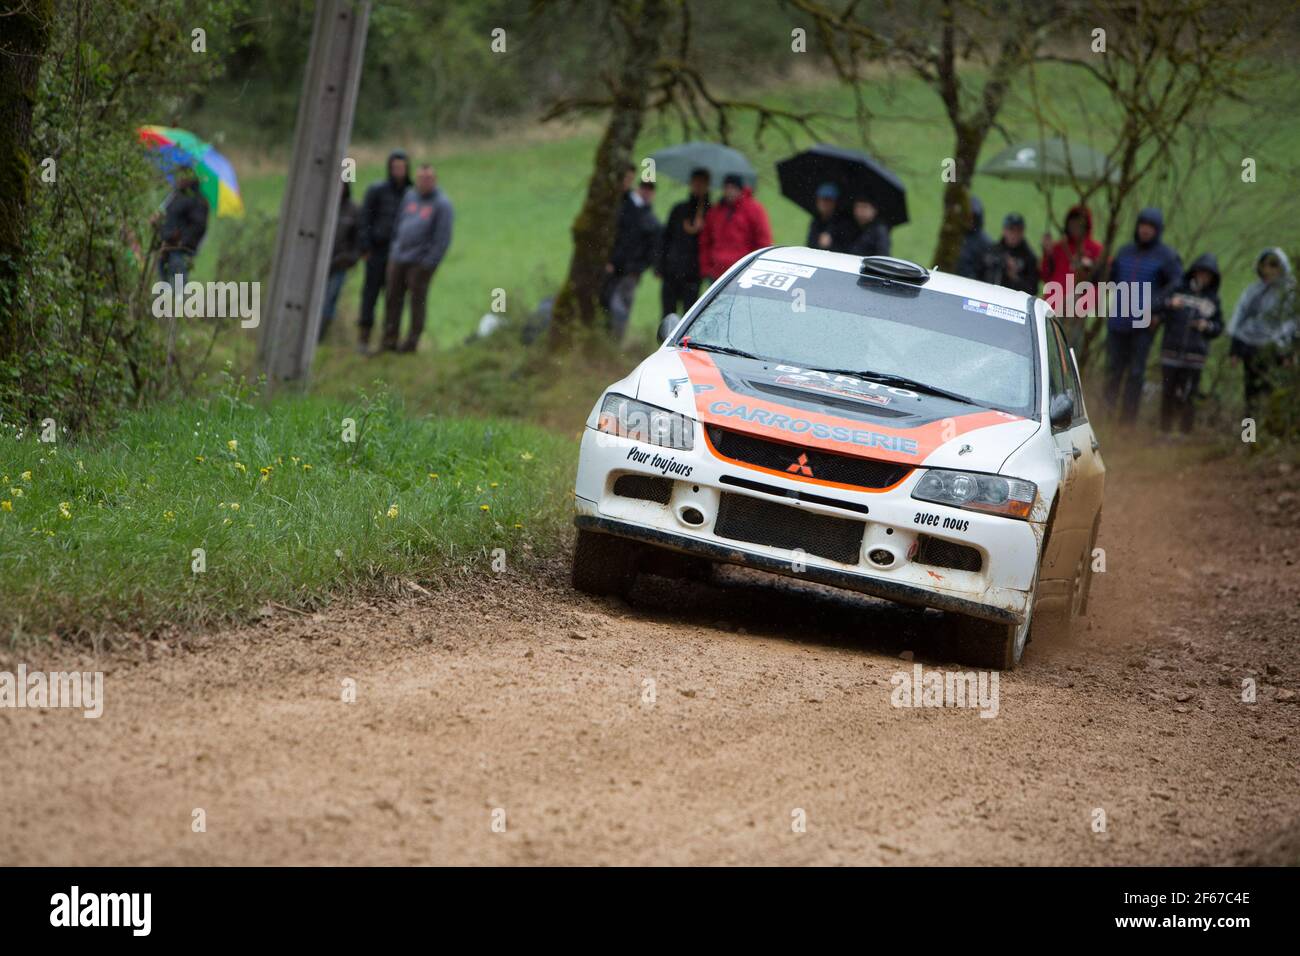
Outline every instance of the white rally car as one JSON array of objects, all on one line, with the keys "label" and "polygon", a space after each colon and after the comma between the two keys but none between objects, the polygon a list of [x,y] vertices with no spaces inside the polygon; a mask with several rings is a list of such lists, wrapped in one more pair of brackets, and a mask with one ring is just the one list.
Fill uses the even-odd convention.
[{"label": "white rally car", "polygon": [[729,562],[948,612],[968,663],[1008,669],[1019,663],[1035,619],[1065,623],[1085,612],[1103,495],[1104,465],[1087,415],[1073,354],[1045,302],[1020,292],[942,273],[897,258],[853,256],[804,248],[772,247],[746,256],[721,277],[673,328],[661,327],[662,346],[600,397],[587,420],[576,483],[574,586],[591,594],[624,593],[639,570],[678,574]]}]

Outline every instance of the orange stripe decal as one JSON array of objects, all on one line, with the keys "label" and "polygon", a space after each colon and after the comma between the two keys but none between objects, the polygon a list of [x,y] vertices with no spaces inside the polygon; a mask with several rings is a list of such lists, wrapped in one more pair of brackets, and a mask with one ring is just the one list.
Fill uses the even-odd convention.
[{"label": "orange stripe decal", "polygon": [[1020,419],[1015,415],[993,410],[984,410],[950,417],[910,428],[900,429],[824,413],[795,409],[757,397],[739,394],[728,387],[717,365],[708,354],[683,348],[678,354],[694,387],[697,415],[702,422],[762,437],[847,455],[906,464],[920,464],[936,449],[957,436],[977,429]]}]

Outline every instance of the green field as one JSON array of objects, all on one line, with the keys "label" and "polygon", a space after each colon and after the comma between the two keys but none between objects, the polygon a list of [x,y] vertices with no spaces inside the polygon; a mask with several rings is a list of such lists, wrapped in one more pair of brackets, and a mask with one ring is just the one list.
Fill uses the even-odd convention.
[{"label": "green field", "polygon": [[566,542],[576,442],[519,421],[418,417],[407,412],[396,397],[379,390],[347,402],[285,398],[262,408],[234,383],[212,398],[134,414],[109,437],[83,445],[39,442],[32,433],[18,440],[10,425],[1,430],[6,449],[0,482],[0,630],[11,642],[56,632],[72,637],[129,630],[143,633],[168,625],[211,624],[242,616],[270,601],[310,609],[342,595],[409,589],[412,582],[432,585],[455,574],[527,569]]}]

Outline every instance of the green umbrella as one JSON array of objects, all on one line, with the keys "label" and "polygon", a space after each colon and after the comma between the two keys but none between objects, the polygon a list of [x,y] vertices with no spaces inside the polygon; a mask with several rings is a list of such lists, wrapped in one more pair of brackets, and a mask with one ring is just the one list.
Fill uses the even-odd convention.
[{"label": "green umbrella", "polygon": [[1036,141],[1027,141],[1012,145],[998,153],[978,171],[982,174],[1010,180],[1023,180],[1046,184],[1063,185],[1092,183],[1103,181],[1115,182],[1118,178],[1118,170],[1107,170],[1107,159],[1103,153],[1081,144],[1070,143],[1061,138],[1054,137]]},{"label": "green umbrella", "polygon": [[657,171],[684,183],[689,181],[691,171],[696,168],[709,169],[712,185],[715,189],[720,186],[724,177],[729,174],[740,175],[745,185],[754,186],[757,180],[756,172],[746,157],[737,150],[720,144],[696,141],[662,149],[650,155],[655,162]]}]

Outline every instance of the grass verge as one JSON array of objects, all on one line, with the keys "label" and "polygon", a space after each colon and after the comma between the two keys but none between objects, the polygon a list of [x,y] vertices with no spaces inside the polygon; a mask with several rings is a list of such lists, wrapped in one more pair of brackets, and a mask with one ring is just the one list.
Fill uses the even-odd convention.
[{"label": "grass verge", "polygon": [[409,582],[431,584],[452,571],[493,571],[493,559],[513,569],[544,560],[567,542],[576,440],[522,422],[495,419],[414,417],[386,390],[345,399],[295,398],[263,404],[241,383],[231,382],[213,398],[133,414],[112,434],[83,444],[41,443],[37,433],[0,429],[0,629],[12,643],[49,636],[78,637],[128,630],[146,634],[170,626],[212,625],[246,616],[270,601],[301,609]]}]

